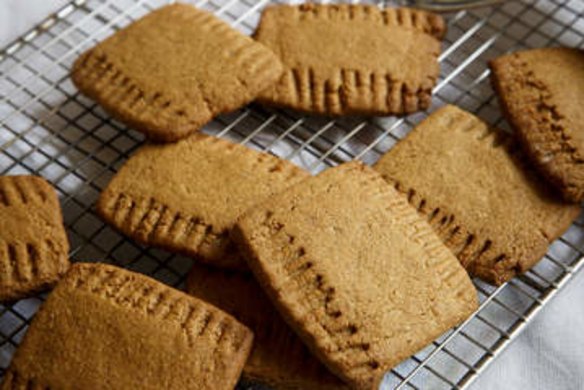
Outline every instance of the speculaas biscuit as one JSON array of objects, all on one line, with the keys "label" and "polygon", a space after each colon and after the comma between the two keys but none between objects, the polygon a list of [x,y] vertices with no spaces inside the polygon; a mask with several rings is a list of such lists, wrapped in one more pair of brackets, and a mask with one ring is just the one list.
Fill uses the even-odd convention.
[{"label": "speculaas biscuit", "polygon": [[405,114],[427,108],[431,101],[431,92],[439,74],[438,56],[440,52],[440,41],[446,31],[442,17],[424,11],[402,8],[380,9],[374,5],[320,4],[303,4],[298,6],[281,5],[268,7],[264,11],[254,38],[276,52],[284,65],[284,72],[277,83],[270,86],[261,93],[258,101],[265,104],[281,106],[316,114],[335,115],[360,114],[371,115]]},{"label": "speculaas biscuit", "polygon": [[314,357],[294,332],[285,323],[255,280],[253,276],[247,273],[214,270],[200,265],[194,265],[187,280],[187,292],[227,312],[252,329],[254,333],[254,346],[243,370],[243,377],[248,380],[272,386],[277,389],[320,390],[343,389],[347,387]]},{"label": "speculaas biscuit", "polygon": [[69,246],[57,194],[50,184],[40,177],[34,176],[0,176],[0,301],[7,301],[26,297],[53,286],[69,267]]},{"label": "speculaas biscuit", "polygon": [[298,181],[308,177],[308,173],[289,162],[268,154],[255,151],[244,146],[202,134],[196,133],[174,144],[152,144],[144,146],[128,160],[100,196],[96,210],[105,220],[130,237],[144,244],[162,247],[171,251],[183,253],[214,266],[243,269],[245,265],[227,233],[240,214],[252,205]]},{"label": "speculaas biscuit", "polygon": [[235,385],[251,348],[253,336],[249,329],[224,312],[204,302],[142,275],[105,264],[76,263],[50,295],[36,315],[5,376],[1,389],[182,389],[232,389]]},{"label": "speculaas biscuit", "polygon": [[115,34],[80,56],[73,66],[72,75],[73,81],[82,92],[95,100],[114,116],[153,139],[161,141],[175,141],[198,129],[218,114],[234,110],[253,100],[259,92],[277,80],[282,71],[282,65],[276,56],[267,48],[235,30],[210,13],[185,4],[174,4],[160,8]]},{"label": "speculaas biscuit", "polygon": [[467,317],[477,306],[476,292],[466,272],[429,226],[394,188],[388,185],[378,173],[360,163],[354,162],[329,169],[317,176],[306,180],[254,207],[243,215],[232,231],[232,236],[242,250],[253,273],[285,319],[321,361],[353,387],[363,389],[377,388],[384,372],[419,350],[432,340]]},{"label": "speculaas biscuit", "polygon": [[551,241],[563,233],[579,213],[579,207],[564,203],[556,193],[551,193],[545,184],[528,165],[520,149],[507,134],[490,127],[473,115],[453,106],[447,106],[432,114],[377,162],[374,166],[385,178],[407,197],[411,205],[424,215],[440,237],[455,254],[469,273],[495,284],[500,284],[532,267],[545,253]]},{"label": "speculaas biscuit", "polygon": [[493,85],[498,93],[502,108],[508,120],[512,124],[525,151],[533,163],[544,176],[559,189],[565,199],[575,202],[581,202],[584,198],[584,111],[581,107],[584,97],[584,51],[578,49],[562,48],[542,48],[513,53],[493,60],[490,64]]}]

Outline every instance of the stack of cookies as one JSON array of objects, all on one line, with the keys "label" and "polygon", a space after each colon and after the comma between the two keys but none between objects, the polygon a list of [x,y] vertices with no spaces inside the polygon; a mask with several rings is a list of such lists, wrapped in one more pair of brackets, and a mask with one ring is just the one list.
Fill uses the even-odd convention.
[{"label": "stack of cookies", "polygon": [[[153,12],[81,55],[71,72],[75,84],[117,118],[140,131],[150,140],[125,163],[101,195],[95,209],[107,223],[141,244],[191,256],[195,261],[184,293],[139,274],[101,263],[69,263],[67,240],[56,193],[41,177],[0,177],[0,300],[11,301],[57,285],[37,314],[4,377],[2,388],[232,389],[240,377],[284,389],[377,389],[384,373],[469,316],[479,306],[471,276],[499,285],[532,267],[579,213],[584,190],[580,153],[584,153],[581,113],[572,102],[584,97],[584,54],[571,48],[542,49],[508,55],[492,62],[493,80],[509,119],[517,131],[518,139],[491,127],[470,113],[448,105],[434,112],[371,168],[355,160],[313,175],[285,160],[196,131],[215,116],[252,102],[323,115],[402,115],[428,108],[439,71],[437,60],[445,27],[442,17],[421,11],[353,5],[274,6],[266,9],[253,39],[241,34],[212,15],[187,5],[173,4]],[[556,76],[559,68],[571,72],[571,82]]]}]

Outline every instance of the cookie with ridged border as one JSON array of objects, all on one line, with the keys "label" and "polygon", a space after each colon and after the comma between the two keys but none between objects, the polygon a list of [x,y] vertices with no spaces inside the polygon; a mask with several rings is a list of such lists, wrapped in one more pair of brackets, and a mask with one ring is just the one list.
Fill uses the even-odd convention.
[{"label": "cookie with ridged border", "polygon": [[140,274],[105,264],[78,263],[73,265],[39,310],[5,374],[2,389],[139,389],[233,389],[252,346],[253,333],[229,315],[209,304]]},{"label": "cookie with ridged border", "polygon": [[584,51],[579,49],[565,48],[542,48],[517,52],[500,57],[490,62],[491,78],[508,121],[512,124],[525,151],[542,175],[555,185],[567,200],[578,202],[584,201],[584,112],[581,107],[581,103],[584,99]]},{"label": "cookie with ridged border", "polygon": [[36,176],[0,176],[0,301],[4,302],[26,297],[53,286],[69,267],[69,245],[63,222],[59,200],[53,187],[43,178]]},{"label": "cookie with ridged border", "polygon": [[194,265],[188,276],[186,289],[188,293],[214,305],[232,315],[254,331],[254,346],[243,370],[243,379],[271,386],[276,389],[317,390],[347,389],[347,387],[313,356],[294,332],[283,320],[251,274],[216,270],[200,265]]},{"label": "cookie with ridged border", "polygon": [[161,141],[175,141],[195,131],[219,114],[237,109],[255,99],[259,92],[277,80],[283,70],[280,61],[270,50],[234,29],[210,13],[185,4],[173,4],[158,9],[119,31],[78,58],[72,68],[72,79],[81,92],[95,100],[114,116],[154,140]]},{"label": "cookie with ridged border", "polygon": [[539,178],[518,146],[509,135],[492,128],[475,116],[454,106],[446,106],[432,114],[377,162],[374,166],[428,221],[448,247],[455,253],[468,272],[494,284],[500,284],[529,269],[545,254],[550,243],[565,231],[581,210],[577,205],[567,204]]},{"label": "cookie with ridged border", "polygon": [[360,389],[377,389],[385,372],[416,352],[447,330],[462,321],[477,308],[477,294],[466,272],[428,224],[407,202],[405,198],[372,169],[357,161],[329,169],[317,176],[304,181],[252,208],[241,217],[232,232],[254,274],[283,317],[318,358],[352,387]]},{"label": "cookie with ridged border", "polygon": [[244,269],[245,265],[228,234],[238,216],[259,201],[309,176],[307,172],[289,162],[268,154],[255,151],[244,146],[214,137],[196,133],[176,143],[170,144],[151,144],[143,146],[124,165],[101,194],[97,206],[97,211],[104,219],[126,235],[145,245],[158,246],[170,251],[182,253],[214,266],[229,268]]},{"label": "cookie with ridged border", "polygon": [[280,58],[284,66],[284,72],[278,81],[264,90],[260,95],[258,101],[265,104],[285,107],[316,114],[334,115],[376,115],[405,114],[428,108],[431,102],[431,93],[439,74],[438,56],[440,52],[440,42],[445,32],[445,24],[440,16],[423,11],[404,8],[390,8],[384,9],[371,5],[328,4],[304,4],[299,6],[281,5],[267,7],[264,11],[254,37],[275,52]]}]

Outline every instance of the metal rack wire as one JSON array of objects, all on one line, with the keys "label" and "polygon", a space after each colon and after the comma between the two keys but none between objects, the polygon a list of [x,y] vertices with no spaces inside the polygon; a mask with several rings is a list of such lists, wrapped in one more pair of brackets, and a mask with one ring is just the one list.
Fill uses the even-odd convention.
[{"label": "metal rack wire", "polygon": [[[190,259],[137,245],[102,223],[93,210],[98,194],[125,160],[143,141],[141,135],[112,119],[97,105],[79,94],[67,76],[72,62],[80,53],[120,28],[166,2],[162,0],[74,0],[0,53],[0,174],[34,173],[46,177],[58,189],[71,242],[71,257],[75,260],[105,260],[152,276],[166,283],[180,288],[191,263]],[[498,288],[476,281],[481,301],[481,308],[462,325],[446,334],[387,374],[384,384],[389,388],[408,388],[457,389],[466,387],[481,371],[518,333],[541,308],[581,267],[584,254],[584,227],[582,216],[550,249],[547,255],[528,273]],[[555,45],[584,47],[584,1],[552,1],[507,2],[500,6],[447,15],[448,31],[441,57],[442,75],[436,87],[432,110],[446,103],[458,104],[494,125],[506,128],[489,84],[486,60],[515,49]],[[371,164],[428,114],[420,113],[403,118],[377,118],[368,120],[349,118],[335,120],[307,117],[291,112],[272,110],[253,106],[222,116],[205,127],[205,131],[290,159],[314,173],[341,162],[357,158]],[[4,372],[32,317],[43,299],[42,295],[0,307],[0,375]],[[211,11],[245,33],[251,33],[267,0],[199,0],[192,3]],[[369,2],[392,6],[393,1]]]}]

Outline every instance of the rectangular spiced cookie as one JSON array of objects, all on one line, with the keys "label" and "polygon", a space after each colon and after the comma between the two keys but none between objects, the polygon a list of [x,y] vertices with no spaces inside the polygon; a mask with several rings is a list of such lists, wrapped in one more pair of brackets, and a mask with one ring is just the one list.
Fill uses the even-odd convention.
[{"label": "rectangular spiced cookie", "polygon": [[329,115],[374,115],[405,114],[428,108],[431,102],[431,93],[439,74],[438,56],[440,52],[440,42],[445,33],[445,24],[440,16],[422,11],[404,8],[393,8],[381,9],[372,5],[358,5],[338,4],[334,5],[304,4],[296,6],[282,5],[267,7],[263,13],[254,38],[278,54],[284,66],[284,72],[277,83],[272,84],[260,94],[258,101],[265,104],[286,107],[310,113]]},{"label": "rectangular spiced cookie", "polygon": [[584,51],[579,49],[565,48],[542,48],[513,53],[496,59],[490,62],[492,82],[497,92],[503,110],[508,120],[514,128],[528,156],[537,168],[563,195],[566,200],[577,202],[584,200],[584,111],[581,106],[584,101]]},{"label": "rectangular spiced cookie", "polygon": [[162,389],[233,389],[251,348],[253,336],[250,330],[222,311],[204,302],[142,275],[105,264],[78,263],[73,265],[39,310],[5,374],[1,389]]},{"label": "rectangular spiced cookie", "polygon": [[374,167],[386,180],[407,197],[411,205],[424,215],[440,237],[455,254],[469,273],[495,284],[500,284],[529,269],[545,254],[550,243],[565,231],[581,210],[578,206],[565,203],[536,176],[519,149],[505,133],[489,127],[477,117],[454,106],[447,106],[432,114],[377,162]]},{"label": "rectangular spiced cookie", "polygon": [[189,275],[187,282],[187,292],[227,312],[252,329],[254,333],[254,346],[243,370],[243,377],[248,380],[271,386],[276,389],[321,390],[346,389],[348,388],[313,356],[294,332],[287,325],[273,306],[252,275],[248,273],[221,271],[195,264]]},{"label": "rectangular spiced cookie", "polygon": [[477,306],[476,291],[465,271],[428,225],[393,187],[388,185],[377,172],[357,162],[352,162],[327,170],[292,187],[247,211],[233,228],[232,235],[242,250],[254,274],[283,317],[320,360],[355,389],[376,389],[385,372],[467,317]]},{"label": "rectangular spiced cookie", "polygon": [[234,29],[210,13],[185,4],[174,4],[160,8],[128,26],[80,56],[72,68],[72,79],[81,92],[95,100],[115,117],[142,132],[149,138],[159,141],[175,141],[195,131],[219,114],[237,109],[255,99],[260,92],[278,79],[283,69],[279,60],[270,50]]},{"label": "rectangular spiced cookie", "polygon": [[69,267],[69,245],[63,222],[59,200],[53,187],[43,178],[36,176],[0,176],[0,303],[27,297],[53,286]]},{"label": "rectangular spiced cookie", "polygon": [[130,237],[146,245],[157,246],[194,257],[213,266],[243,269],[245,265],[228,236],[228,232],[240,214],[259,201],[309,176],[307,172],[289,162],[268,154],[255,151],[244,146],[202,134],[194,134],[174,144],[150,144],[142,147],[127,161],[100,196],[96,209],[103,219]]}]

